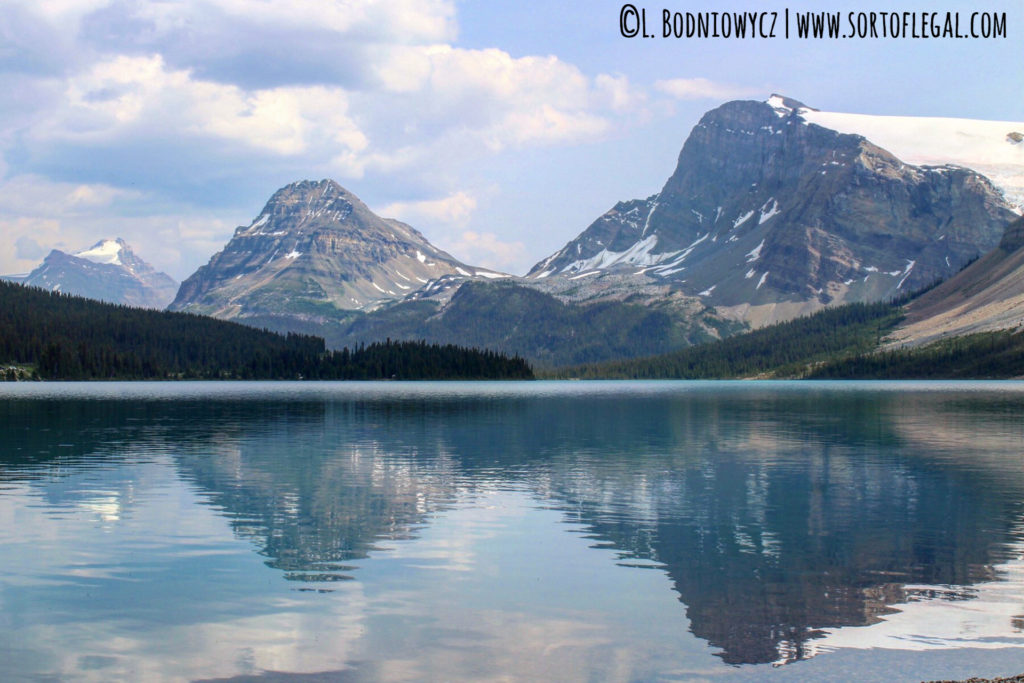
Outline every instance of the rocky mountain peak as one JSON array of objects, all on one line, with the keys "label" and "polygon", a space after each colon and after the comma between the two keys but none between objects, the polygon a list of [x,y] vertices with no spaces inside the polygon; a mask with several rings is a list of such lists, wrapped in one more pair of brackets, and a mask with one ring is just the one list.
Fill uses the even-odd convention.
[{"label": "rocky mountain peak", "polygon": [[324,179],[319,181],[303,180],[288,184],[275,192],[267,203],[267,207],[273,207],[314,210],[339,209],[346,206],[350,207],[355,203],[363,204],[358,198],[332,179]]},{"label": "rocky mountain peak", "polygon": [[888,298],[951,275],[969,260],[994,247],[1014,213],[995,187],[985,177],[962,167],[909,165],[860,135],[843,133],[807,120],[814,111],[793,98],[773,95],[767,102],[734,100],[704,114],[681,149],[676,169],[658,194],[645,199],[619,203],[560,251],[534,266],[528,277],[579,276],[611,269],[670,284],[715,306],[733,307],[749,320],[753,309],[768,313],[754,324],[808,312],[827,304]]},{"label": "rocky mountain peak", "polygon": [[[358,204],[363,213],[369,213],[369,209],[335,181],[326,179],[319,181],[304,180],[292,183],[280,189],[273,194],[260,213],[249,226],[241,226],[236,230],[236,234],[246,233],[264,234],[259,230],[271,222],[287,224],[291,230],[296,230],[315,222],[320,224],[343,223],[350,217]],[[326,220],[315,221],[318,217]]]},{"label": "rocky mountain peak", "polygon": [[225,248],[183,283],[171,308],[276,326],[282,319],[318,324],[356,310],[369,310],[407,296],[429,282],[448,275],[471,276],[479,272],[430,244],[422,234],[402,222],[377,216],[359,198],[334,181],[327,179],[318,181],[302,180],[276,190],[259,214],[248,226],[239,226]]}]

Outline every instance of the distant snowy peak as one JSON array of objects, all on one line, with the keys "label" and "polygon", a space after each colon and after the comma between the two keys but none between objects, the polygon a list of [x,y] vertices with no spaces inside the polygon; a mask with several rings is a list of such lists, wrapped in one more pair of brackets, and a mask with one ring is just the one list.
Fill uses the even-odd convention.
[{"label": "distant snowy peak", "polygon": [[164,273],[159,272],[135,254],[122,238],[100,240],[89,248],[70,254],[54,249],[37,268],[20,280],[24,284],[119,304],[157,309],[162,309],[173,299],[179,284]]},{"label": "distant snowy peak", "polygon": [[72,254],[77,257],[86,259],[96,263],[110,264],[115,265],[125,265],[121,257],[122,250],[130,250],[124,240],[120,238],[114,239],[105,239],[98,242],[90,248]]},{"label": "distant snowy peak", "polygon": [[907,163],[928,166],[957,165],[972,169],[989,178],[1020,214],[1024,207],[1024,122],[912,116],[885,116],[821,111],[780,95],[773,95],[766,101],[779,115],[793,113],[804,121],[843,133],[860,135]]}]

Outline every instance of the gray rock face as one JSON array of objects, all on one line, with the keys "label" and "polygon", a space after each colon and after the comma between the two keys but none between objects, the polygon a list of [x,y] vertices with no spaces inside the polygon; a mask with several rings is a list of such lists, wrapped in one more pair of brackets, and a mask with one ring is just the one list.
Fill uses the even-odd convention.
[{"label": "gray rock face", "polygon": [[145,308],[162,309],[172,300],[179,284],[165,273],[159,272],[135,254],[121,238],[113,240],[103,240],[89,248],[73,255],[57,250],[51,251],[41,265],[20,281],[24,284],[113,303]]},{"label": "gray rock face", "polygon": [[989,180],[970,170],[953,166],[923,167],[908,165],[860,136],[843,134],[805,121],[800,114],[808,109],[796,101],[774,96],[767,102],[741,101],[727,103],[705,115],[686,140],[675,171],[657,196],[619,203],[558,252],[536,265],[527,276],[534,279],[615,269],[678,284],[687,293],[699,295],[709,304],[727,307],[788,306],[789,316],[834,303],[877,300],[909,291],[955,273],[963,264],[998,245],[1003,228],[1015,215]]},{"label": "gray rock face", "polygon": [[378,217],[355,196],[331,180],[296,182],[277,191],[251,225],[239,227],[224,249],[183,283],[170,309],[233,319],[276,317],[316,323],[328,321],[355,310],[370,310],[408,295],[435,278],[450,274],[470,276],[484,271],[466,265],[430,244],[419,232],[402,222]]},{"label": "gray rock face", "polygon": [[965,268],[956,275],[908,304],[906,318],[889,340],[890,346],[919,345],[947,337],[980,332],[1018,328],[1024,318],[1024,217],[1007,226],[999,246]]}]

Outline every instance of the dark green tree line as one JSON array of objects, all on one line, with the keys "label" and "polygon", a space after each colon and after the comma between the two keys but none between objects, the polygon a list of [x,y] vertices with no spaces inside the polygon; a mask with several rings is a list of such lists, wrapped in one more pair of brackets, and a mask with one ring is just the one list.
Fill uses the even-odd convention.
[{"label": "dark green tree line", "polygon": [[41,379],[83,380],[90,379],[446,379],[531,378],[533,372],[523,359],[486,351],[415,341],[397,343],[389,341],[338,351],[327,351],[322,337],[292,333],[284,335],[202,316],[119,306],[0,281],[0,362],[33,366]]}]

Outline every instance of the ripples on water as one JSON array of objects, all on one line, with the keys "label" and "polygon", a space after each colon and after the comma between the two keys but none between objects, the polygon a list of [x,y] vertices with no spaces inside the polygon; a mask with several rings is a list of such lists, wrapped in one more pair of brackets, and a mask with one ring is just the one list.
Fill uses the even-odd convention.
[{"label": "ripples on water", "polygon": [[45,383],[2,386],[0,467],[0,673],[85,680],[210,678],[249,675],[289,680],[289,674],[321,674],[329,680],[550,679],[644,680],[669,678],[899,680],[1024,672],[1024,383],[809,383],[684,382],[354,383]]}]

